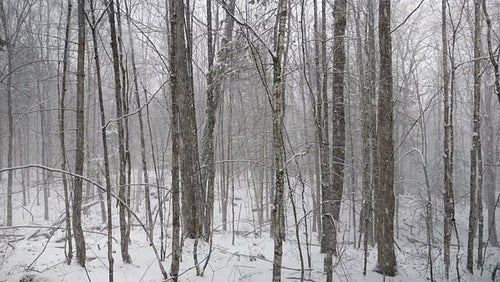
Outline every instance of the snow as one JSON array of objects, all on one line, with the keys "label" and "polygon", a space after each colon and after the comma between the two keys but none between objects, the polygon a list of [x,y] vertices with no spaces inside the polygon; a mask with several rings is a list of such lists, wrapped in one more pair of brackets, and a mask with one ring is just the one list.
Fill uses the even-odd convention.
[{"label": "snow", "polygon": [[[8,229],[1,226],[0,233],[0,281],[19,281],[27,275],[37,282],[68,281],[74,282],[87,281],[108,281],[106,225],[101,222],[99,205],[91,206],[89,214],[84,216],[84,226],[87,249],[86,270],[73,261],[70,265],[65,263],[64,246],[64,229],[57,229],[51,238],[51,229],[45,227],[57,225],[62,218],[64,206],[59,194],[53,192],[62,188],[53,185],[50,199],[51,207],[50,214],[52,221],[43,221],[43,205],[38,206],[35,201],[22,208],[19,193],[14,196],[14,225],[27,227]],[[248,195],[249,191],[247,187],[237,187],[235,206],[237,235],[233,246],[232,241],[231,224],[228,224],[228,231],[221,231],[218,202],[215,207],[216,212],[214,226],[218,226],[214,232],[212,255],[203,277],[196,276],[193,260],[193,240],[185,240],[180,271],[180,281],[272,281],[273,239],[269,237],[269,222],[265,226],[260,238],[255,230],[251,206]],[[427,257],[426,232],[423,216],[423,204],[414,197],[402,195],[400,199],[399,235],[396,239],[396,253],[398,265],[398,276],[388,278],[384,281],[429,281],[430,277]],[[363,259],[363,249],[354,248],[352,227],[346,226],[350,207],[347,202],[343,206],[341,229],[338,236],[340,258],[334,258],[335,268],[334,281],[383,281],[383,276],[373,271],[377,258],[376,247],[370,249],[366,276],[362,275]],[[130,253],[133,260],[132,264],[124,264],[121,260],[118,241],[114,241],[114,281],[162,281],[163,279],[153,252],[142,229],[135,225],[131,232]],[[468,207],[457,206],[457,222],[460,233],[461,250],[459,254],[461,281],[491,281],[491,272],[495,264],[500,261],[500,249],[488,246],[485,267],[482,277],[477,269],[473,276],[465,271],[465,251]],[[283,246],[283,281],[300,281],[300,257],[297,245],[291,207],[287,200],[287,239]],[[311,242],[311,267],[308,266],[303,221],[301,221],[300,239],[304,258],[306,281],[324,281],[323,256],[320,252],[317,232],[308,231]],[[434,275],[436,281],[444,281],[444,269],[442,259],[442,224],[439,219],[434,221],[433,229],[435,240],[433,251]],[[198,242],[198,258],[203,267],[209,248],[209,243]],[[452,245],[451,280],[456,281],[455,259],[457,250],[456,241],[453,236]],[[171,235],[167,236],[167,257],[163,264],[166,270],[170,270]],[[114,223],[113,238],[119,240],[117,210],[114,210]],[[155,245],[159,248],[159,224],[155,228]],[[304,215],[297,204],[299,219]],[[6,214],[0,214],[0,222],[4,222]],[[0,205],[4,206],[5,197],[0,197]],[[144,211],[140,209],[139,215],[144,218]]]}]

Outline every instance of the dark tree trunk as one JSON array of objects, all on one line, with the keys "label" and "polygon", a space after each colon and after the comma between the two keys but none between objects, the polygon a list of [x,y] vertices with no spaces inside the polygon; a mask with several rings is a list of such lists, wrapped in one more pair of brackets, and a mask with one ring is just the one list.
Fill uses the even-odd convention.
[{"label": "dark tree trunk", "polygon": [[[67,159],[65,141],[65,101],[67,77],[68,62],[69,36],[71,19],[72,1],[68,0],[68,7],[66,20],[65,37],[63,56],[63,69],[61,87],[61,95],[59,103],[59,132],[61,152],[62,157],[61,164],[61,169],[66,172],[67,163]],[[66,241],[68,248],[66,256],[68,264],[70,264],[73,255],[71,223],[70,206],[70,197],[68,191],[68,184],[66,175],[64,173],[62,176],[65,204],[66,228]]]},{"label": "dark tree trunk", "polygon": [[93,45],[96,72],[99,104],[101,125],[101,135],[103,147],[104,170],[106,193],[107,215],[107,244],[108,266],[108,280],[113,282],[114,259],[112,253],[112,249],[113,239],[112,234],[113,230],[112,221],[112,209],[111,180],[108,149],[106,129],[106,124],[104,103],[101,76],[101,72],[99,55],[95,13],[93,4],[93,0],[90,0],[91,9],[92,25],[91,29]]},{"label": "dark tree trunk", "polygon": [[185,62],[179,62],[182,54],[178,48],[178,36],[184,41],[184,32],[183,28],[178,26],[183,23],[184,11],[184,3],[180,1],[169,1],[170,31],[169,45],[170,75],[171,105],[172,147],[172,246],[171,277],[177,282],[180,259],[180,194],[180,181],[179,177],[180,171],[180,154],[179,111],[179,96],[180,84],[183,78],[179,72],[178,68],[182,69],[186,72]]},{"label": "dark tree trunk", "polygon": [[453,152],[453,145],[452,110],[452,103],[449,89],[450,77],[448,67],[448,41],[446,28],[447,6],[446,0],[442,0],[442,53],[443,82],[444,116],[444,138],[443,142],[444,150],[444,194],[443,198],[444,204],[444,228],[443,235],[445,274],[445,278],[449,279],[450,255],[450,250],[452,229],[453,225],[452,221],[454,217],[453,174],[453,164],[452,160]]},{"label": "dark tree trunk", "polygon": [[[76,134],[75,138],[76,142],[75,163],[75,174],[83,176],[84,162],[85,155],[84,148],[84,140],[85,136],[84,131],[84,81],[85,75],[84,71],[85,57],[85,0],[78,0],[78,45],[77,68],[77,87],[76,91],[77,95],[76,114]],[[83,267],[85,266],[86,258],[86,252],[85,241],[83,232],[81,219],[82,207],[82,178],[78,177],[75,177],[73,187],[74,187],[73,208],[73,229],[74,233],[77,259],[79,264]]]},{"label": "dark tree trunk", "polygon": [[227,6],[223,38],[221,40],[221,48],[217,53],[215,67],[213,64],[214,56],[211,21],[211,10],[209,14],[209,5],[212,1],[208,0],[207,5],[208,51],[209,69],[207,77],[207,107],[205,112],[206,122],[203,131],[202,139],[201,168],[201,183],[205,187],[204,191],[206,191],[204,228],[203,233],[206,241],[211,237],[211,233],[213,213],[215,169],[214,157],[215,155],[214,144],[214,132],[216,117],[216,112],[220,103],[223,92],[222,85],[226,76],[230,53],[230,45],[234,23],[233,15],[235,8],[235,1],[231,0]]},{"label": "dark tree trunk", "polygon": [[[481,99],[480,94],[481,96],[481,67],[480,63],[481,51],[481,5],[480,0],[474,0],[474,17],[475,21],[474,28],[474,85],[473,108],[473,122],[472,145],[470,154],[471,158],[470,163],[470,207],[468,233],[467,258],[467,270],[471,273],[473,273],[474,257],[474,240],[477,229],[478,217],[478,206],[482,206],[482,200],[480,204],[479,202],[482,197],[478,194],[482,192],[482,188],[478,184],[482,183],[482,175],[477,172],[482,172],[480,157],[480,151],[481,143],[480,136],[481,120],[480,111],[481,107],[480,103]],[[482,216],[482,211],[479,212]]]},{"label": "dark tree trunk", "polygon": [[273,269],[273,282],[281,281],[282,255],[282,246],[285,235],[283,232],[282,225],[284,218],[283,210],[284,204],[284,178],[285,174],[284,159],[283,126],[283,89],[282,85],[283,73],[283,57],[285,40],[288,0],[280,0],[279,3],[277,16],[276,20],[277,30],[275,41],[273,61],[273,90],[272,94],[273,122],[273,150],[274,158],[273,165],[275,177],[276,188],[272,213],[273,227],[274,250]]},{"label": "dark tree trunk", "polygon": [[120,67],[115,17],[114,0],[110,0],[109,5],[107,0],[104,2],[108,7],[108,15],[110,27],[111,45],[113,62],[116,110],[118,134],[119,168],[119,199],[121,200],[119,204],[119,214],[121,243],[121,252],[122,260],[126,263],[131,263],[131,258],[128,251],[129,242],[128,241],[127,222],[126,218],[127,212],[125,205],[127,203],[126,190],[126,163],[125,140],[124,130],[122,118],[124,112],[123,107],[120,76]]},{"label": "dark tree trunk", "polygon": [[333,213],[334,227],[333,238],[333,253],[337,256],[336,247],[337,241],[336,237],[342,199],[344,180],[345,146],[345,118],[344,95],[344,70],[346,59],[344,41],[347,13],[347,0],[335,0],[333,13],[334,21],[333,56],[333,74],[332,91],[333,95],[332,138],[332,151],[333,155],[332,160],[332,179]]},{"label": "dark tree trunk", "polygon": [[172,44],[171,49],[175,50],[172,55],[171,61],[175,68],[176,83],[171,90],[173,95],[178,96],[178,108],[180,116],[178,125],[180,141],[179,143],[182,196],[183,235],[187,238],[194,238],[199,237],[201,229],[201,224],[203,209],[199,161],[198,150],[196,118],[195,113],[194,94],[192,84],[190,43],[186,38],[190,39],[190,33],[189,26],[184,24],[189,21],[187,7],[183,2],[173,4],[174,11],[171,10],[171,32],[176,36],[171,38]]},{"label": "dark tree trunk", "polygon": [[[6,48],[7,48],[7,79],[6,83],[7,91],[7,104],[8,126],[8,144],[7,163],[7,167],[12,167],[13,163],[13,152],[14,130],[12,93],[12,83],[13,61],[13,43],[11,41],[7,19],[7,16],[4,9],[3,2],[4,1],[0,1],[1,19],[4,31]],[[12,203],[13,171],[8,171],[7,182],[7,226],[12,226],[13,222],[12,214],[13,210]]]},{"label": "dark tree trunk", "polygon": [[377,193],[376,215],[378,219],[377,230],[377,241],[378,253],[377,270],[386,276],[392,276],[396,275],[397,270],[394,246],[394,212],[395,208],[394,181],[394,152],[393,129],[393,106],[394,102],[393,97],[392,60],[392,48],[390,28],[390,18],[391,13],[390,0],[380,0],[379,5],[379,33],[380,55],[380,70],[378,120],[378,144],[380,181]]}]

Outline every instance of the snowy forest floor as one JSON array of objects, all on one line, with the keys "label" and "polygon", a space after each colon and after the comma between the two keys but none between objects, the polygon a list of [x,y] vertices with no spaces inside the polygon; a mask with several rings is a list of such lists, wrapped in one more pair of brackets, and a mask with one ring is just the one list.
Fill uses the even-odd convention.
[{"label": "snowy forest floor", "polygon": [[[70,266],[65,263],[64,221],[62,217],[64,209],[64,201],[54,188],[49,199],[51,221],[43,221],[43,200],[40,192],[40,206],[34,201],[23,207],[20,194],[14,196],[14,226],[23,226],[16,228],[0,227],[0,281],[20,281],[21,277],[29,274],[36,278],[31,281],[107,281],[107,268],[106,225],[101,222],[100,209],[98,202],[90,208],[83,221],[87,252],[86,269],[80,267],[74,260]],[[238,189],[242,197],[238,197],[235,204],[236,232],[234,244],[232,244],[231,224],[228,224],[228,231],[221,231],[219,205],[216,204],[216,218],[211,257],[203,277],[197,277],[193,261],[193,241],[187,239],[184,243],[180,273],[180,281],[272,281],[273,240],[269,236],[269,224],[265,225],[260,236],[255,230],[251,209],[245,200],[243,189]],[[400,199],[396,254],[398,265],[398,275],[384,281],[429,281],[430,277],[422,203],[413,197],[403,195]],[[115,281],[163,281],[153,252],[142,229],[134,224],[131,233],[130,252],[133,264],[124,264],[120,258],[119,232],[116,206],[113,200],[114,224],[113,235],[114,239]],[[363,249],[353,245],[353,228],[347,225],[350,208],[346,207],[342,212],[343,229],[339,235],[339,257],[335,259],[335,281],[383,281],[384,277],[373,271],[377,258],[376,247],[370,248],[366,276],[362,275],[363,263]],[[465,270],[468,206],[457,204],[456,215],[460,237],[459,270],[462,281],[491,281],[491,272],[500,259],[500,249],[488,246],[483,274],[478,269],[473,276]],[[287,239],[283,247],[283,265],[282,276],[284,281],[300,281],[300,257],[291,209],[287,205]],[[320,252],[317,233],[309,233],[311,262],[308,266],[304,227],[302,220],[300,233],[306,281],[324,281],[323,266],[323,256]],[[444,281],[441,213],[437,207],[433,230],[435,240],[432,254],[435,281]],[[452,242],[451,281],[457,281],[456,261],[457,247],[455,235]],[[203,266],[210,244],[199,242],[198,257]],[[163,264],[167,272],[170,267],[170,257],[171,241],[168,233],[166,249],[167,258]],[[159,249],[159,224],[155,224],[155,244]],[[5,208],[5,197],[0,197],[0,205]],[[50,226],[61,227],[52,234]],[[0,222],[5,222],[5,212],[0,215]],[[143,217],[144,210],[140,209],[139,215]],[[303,214],[299,211],[299,219]]]}]

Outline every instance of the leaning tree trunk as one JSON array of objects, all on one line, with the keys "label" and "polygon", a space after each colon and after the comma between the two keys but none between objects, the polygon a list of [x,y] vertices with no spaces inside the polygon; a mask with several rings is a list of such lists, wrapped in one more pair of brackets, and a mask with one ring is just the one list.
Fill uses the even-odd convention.
[{"label": "leaning tree trunk", "polygon": [[110,27],[111,44],[113,63],[115,91],[116,117],[117,116],[119,163],[119,199],[121,200],[119,203],[119,214],[121,243],[121,252],[122,260],[126,263],[131,263],[131,258],[128,251],[127,221],[126,220],[127,210],[124,204],[127,202],[126,195],[126,171],[125,140],[123,123],[122,119],[123,111],[123,105],[121,89],[120,72],[120,65],[119,58],[117,37],[115,19],[114,0],[110,0],[109,6],[107,0],[104,2],[108,7],[108,15]]},{"label": "leaning tree trunk", "polygon": [[[84,131],[84,81],[85,75],[84,71],[85,57],[85,0],[78,0],[78,38],[77,73],[77,87],[76,91],[77,95],[76,108],[76,134],[75,138],[76,142],[75,163],[74,169],[76,175],[83,176],[84,152],[84,140],[85,136]],[[75,177],[73,187],[74,187],[73,208],[73,229],[74,233],[77,259],[79,264],[83,267],[85,266],[86,258],[86,252],[85,241],[83,232],[81,219],[82,207],[82,178],[78,177]]]},{"label": "leaning tree trunk", "polygon": [[103,147],[104,171],[106,192],[107,214],[107,244],[108,266],[108,280],[112,282],[113,280],[114,259],[112,253],[112,249],[113,239],[112,234],[113,230],[112,221],[112,207],[111,180],[108,147],[107,141],[105,113],[103,95],[99,54],[96,25],[95,13],[93,4],[93,0],[90,0],[92,23],[91,31],[93,44],[94,56],[96,72],[100,113],[101,125],[101,135]]},{"label": "leaning tree trunk", "polygon": [[392,48],[390,28],[390,18],[391,13],[390,4],[390,0],[380,0],[379,5],[379,31],[380,53],[380,72],[378,120],[378,137],[380,180],[376,199],[377,203],[376,208],[376,215],[378,219],[377,231],[377,239],[378,255],[377,268],[384,276],[392,276],[396,275],[397,270],[394,246],[394,206],[395,202],[394,189],[394,152],[393,129],[393,106],[394,102],[393,98],[392,61]]}]

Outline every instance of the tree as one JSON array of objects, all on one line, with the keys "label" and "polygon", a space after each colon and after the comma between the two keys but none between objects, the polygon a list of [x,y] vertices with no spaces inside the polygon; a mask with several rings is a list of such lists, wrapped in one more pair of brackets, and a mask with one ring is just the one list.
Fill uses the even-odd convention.
[{"label": "tree", "polygon": [[394,152],[393,129],[393,105],[392,52],[390,21],[391,9],[390,0],[379,0],[379,34],[380,56],[379,104],[378,111],[378,149],[379,155],[380,181],[376,196],[376,215],[379,223],[376,227],[377,231],[377,245],[378,251],[377,270],[385,276],[392,276],[396,275],[397,270],[394,246],[394,206],[395,202],[394,189]]},{"label": "tree", "polygon": [[[499,246],[496,228],[496,222],[495,187],[495,167],[493,166],[495,161],[495,150],[494,146],[495,142],[492,117],[491,104],[489,101],[485,103],[486,112],[484,120],[485,122],[486,133],[485,140],[485,172],[486,202],[488,213],[487,217],[488,227],[488,242],[493,246],[497,247]],[[487,32],[487,45],[489,60],[493,69],[494,85],[492,91],[487,91],[492,94],[487,94],[488,100],[491,101],[491,97],[496,93],[500,102],[500,76],[498,62],[494,55],[491,39],[492,27],[491,20],[489,16],[485,0],[483,0],[482,5],[483,13],[485,17]]]},{"label": "tree", "polygon": [[[180,229],[181,225],[180,218],[180,195],[179,178],[180,170],[179,165],[180,149],[179,143],[180,139],[179,132],[179,110],[177,93],[173,91],[178,89],[177,80],[176,66],[177,61],[173,60],[177,57],[175,45],[173,44],[176,34],[177,28],[171,30],[169,43],[170,65],[171,76],[170,74],[171,104],[172,148],[172,168],[171,172],[172,178],[172,252],[171,269],[170,274],[175,281],[177,281],[181,254],[180,243]],[[171,19],[171,27],[177,26],[176,1],[169,1],[169,7]]]},{"label": "tree", "polygon": [[235,0],[231,0],[227,5],[224,23],[224,31],[220,43],[221,47],[216,56],[215,66],[213,64],[214,56],[214,52],[211,17],[211,0],[207,0],[207,25],[208,41],[207,45],[208,51],[208,63],[207,86],[207,105],[205,113],[206,119],[202,135],[201,170],[201,184],[205,186],[204,191],[206,192],[205,205],[204,235],[207,242],[211,235],[213,212],[215,169],[214,157],[215,153],[214,146],[214,132],[216,117],[216,112],[218,108],[224,92],[222,85],[226,78],[227,70],[231,48],[230,44],[232,37],[234,22],[233,16],[235,8]]},{"label": "tree", "polygon": [[[475,0],[474,3],[474,83],[473,110],[473,118],[472,147],[470,153],[470,188],[469,192],[470,198],[470,208],[468,234],[467,257],[467,270],[473,274],[474,254],[474,241],[477,228],[478,214],[478,208],[482,208],[482,201],[480,202],[482,190],[478,185],[482,183],[482,171],[480,130],[481,126],[480,106],[481,96],[481,71],[480,67],[481,47],[481,4],[480,0]],[[481,211],[479,216],[482,216],[482,209]],[[479,238],[480,243],[483,238]],[[480,221],[480,229],[482,223]]]},{"label": "tree", "polygon": [[101,134],[103,149],[104,169],[104,173],[106,188],[107,218],[107,244],[108,266],[108,278],[109,282],[113,282],[114,259],[112,253],[112,246],[113,242],[112,231],[113,228],[112,223],[112,209],[111,178],[110,171],[108,147],[106,130],[107,130],[106,124],[102,82],[101,73],[101,66],[99,56],[97,26],[97,22],[95,16],[95,10],[93,0],[90,0],[91,16],[92,21],[90,25],[92,38],[96,73],[97,81],[97,85],[101,125]]},{"label": "tree", "polygon": [[110,27],[111,44],[113,64],[115,99],[118,133],[119,169],[119,197],[120,201],[119,206],[120,235],[121,239],[121,252],[122,260],[126,263],[131,263],[131,258],[128,251],[128,245],[129,245],[126,216],[127,210],[125,206],[127,202],[126,191],[126,164],[124,128],[122,119],[124,114],[121,87],[122,87],[120,79],[120,63],[119,58],[117,36],[115,20],[114,0],[110,0],[109,5],[107,0],[105,0],[105,3],[108,7],[108,16]]},{"label": "tree", "polygon": [[333,194],[331,182],[329,150],[329,120],[328,116],[329,110],[327,90],[328,83],[327,78],[327,67],[328,63],[326,55],[326,0],[322,0],[321,9],[321,68],[322,82],[320,99],[318,96],[318,104],[317,113],[320,118],[318,122],[319,129],[318,132],[318,141],[320,144],[321,182],[321,221],[322,225],[321,248],[321,252],[325,254],[324,261],[325,269],[327,273],[327,279],[333,275],[332,255],[335,249],[334,239],[335,241],[334,233],[335,231],[333,217]]},{"label": "tree", "polygon": [[344,179],[345,147],[345,118],[344,95],[344,70],[346,58],[345,51],[344,41],[347,13],[347,0],[336,0],[334,4],[334,12],[333,10],[334,24],[333,53],[333,76],[332,87],[333,99],[332,134],[333,138],[332,143],[332,153],[333,151],[332,164],[333,213],[334,227],[333,240],[334,246],[333,253],[337,256],[336,247],[336,236],[340,213],[342,199]]},{"label": "tree", "polygon": [[[8,144],[7,167],[11,167],[13,164],[13,152],[14,130],[12,94],[13,51],[14,42],[9,30],[7,18],[7,15],[4,8],[3,1],[0,1],[0,14],[5,36],[4,46],[6,44],[7,54],[7,67],[8,75],[6,85],[7,83],[7,104],[8,126]],[[7,194],[7,226],[11,226],[13,222],[12,215],[12,197],[13,175],[13,171],[8,171]]]},{"label": "tree", "polygon": [[[71,0],[68,0],[68,7],[66,19],[65,38],[63,56],[63,69],[61,85],[61,94],[59,104],[59,133],[61,152],[62,157],[61,164],[61,170],[66,171],[67,167],[67,158],[65,142],[65,102],[67,78],[68,60],[69,41],[71,17],[72,4]],[[70,263],[73,255],[71,223],[70,204],[70,198],[68,190],[68,184],[66,174],[62,175],[65,204],[66,230],[66,241],[68,246],[68,250],[66,255],[68,264]]]},{"label": "tree", "polygon": [[274,53],[272,58],[273,62],[273,79],[272,98],[273,120],[273,155],[274,153],[273,165],[276,187],[272,216],[274,230],[272,230],[274,242],[273,277],[273,282],[281,281],[282,246],[285,235],[281,227],[284,221],[283,207],[284,205],[284,182],[285,178],[284,155],[283,128],[283,89],[282,85],[283,73],[283,58],[285,39],[287,14],[288,10],[288,0],[280,0],[276,20],[277,30],[275,37]]},{"label": "tree", "polygon": [[[77,95],[76,110],[76,141],[75,164],[74,166],[76,175],[83,175],[85,154],[84,149],[84,141],[85,137],[84,130],[84,95],[85,61],[85,0],[78,0],[78,33],[77,78],[77,87],[76,91]],[[86,252],[85,241],[82,226],[81,214],[82,210],[82,190],[83,182],[81,177],[75,177],[73,181],[74,192],[73,203],[73,229],[74,233],[77,259],[79,264],[83,267],[85,266],[86,258]]]}]

